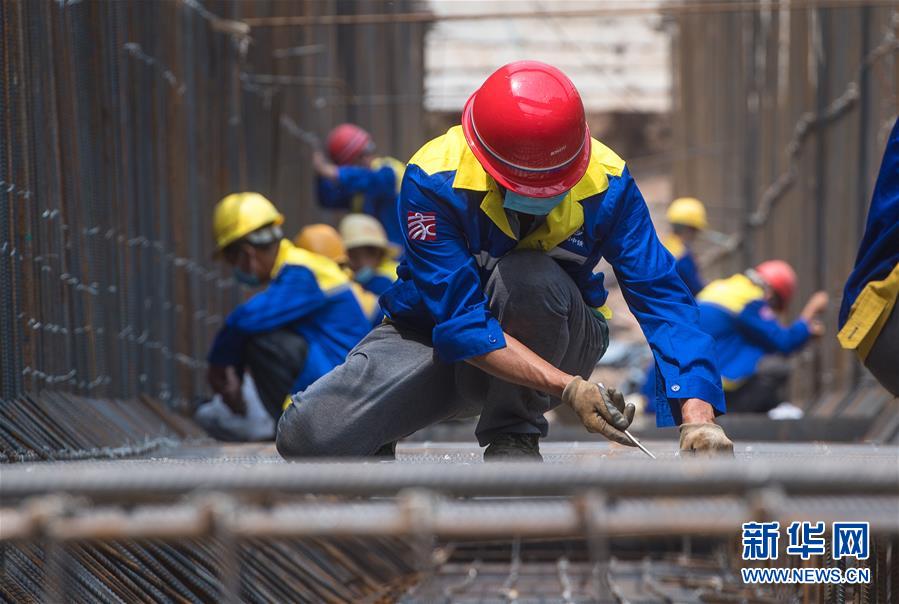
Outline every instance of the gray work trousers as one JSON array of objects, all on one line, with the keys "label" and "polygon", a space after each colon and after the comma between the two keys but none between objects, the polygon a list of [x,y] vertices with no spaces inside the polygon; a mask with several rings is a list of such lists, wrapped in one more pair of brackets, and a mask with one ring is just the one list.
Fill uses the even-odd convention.
[{"label": "gray work trousers", "polygon": [[[528,433],[546,435],[549,428],[543,414],[560,402],[545,394],[495,378],[465,362],[443,363],[435,355],[430,335],[393,324],[380,324],[350,352],[345,362],[298,394],[279,420],[276,439],[278,451],[285,457],[369,456],[386,443],[394,442],[438,421],[481,414],[475,433],[482,447],[499,433]],[[553,259],[539,252],[523,251],[507,255],[498,262],[484,288],[491,312],[499,321],[504,330],[553,365],[566,372],[587,378],[608,345],[608,325],[588,308],[574,282]]]},{"label": "gray work trousers", "polygon": [[867,368],[882,385],[893,395],[899,397],[899,303],[892,310],[890,315],[881,330],[864,363]]}]

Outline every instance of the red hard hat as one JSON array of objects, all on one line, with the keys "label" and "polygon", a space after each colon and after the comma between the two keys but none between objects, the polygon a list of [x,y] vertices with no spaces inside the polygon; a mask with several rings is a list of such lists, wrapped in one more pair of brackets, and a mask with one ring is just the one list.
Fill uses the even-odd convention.
[{"label": "red hard hat", "polygon": [[757,273],[782,301],[784,306],[788,306],[795,293],[797,285],[797,277],[795,271],[787,262],[780,260],[771,260],[760,263],[755,269]]},{"label": "red hard hat", "polygon": [[591,140],[581,99],[571,80],[555,67],[536,61],[517,61],[504,66],[494,72],[468,100],[463,110],[462,125],[468,145],[485,170],[503,187],[525,196],[543,198],[558,195],[572,188],[586,172],[591,152]]},{"label": "red hard hat", "polygon": [[329,134],[327,140],[327,146],[328,152],[333,161],[339,165],[345,165],[351,163],[373,143],[368,132],[354,124],[344,123],[334,128]]}]

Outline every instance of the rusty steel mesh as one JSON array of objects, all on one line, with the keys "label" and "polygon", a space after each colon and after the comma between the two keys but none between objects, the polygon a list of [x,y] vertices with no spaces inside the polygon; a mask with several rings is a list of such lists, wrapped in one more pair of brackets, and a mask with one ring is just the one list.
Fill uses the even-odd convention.
[{"label": "rusty steel mesh", "polygon": [[[421,138],[422,120],[416,119],[422,84],[421,56],[408,50],[421,44],[422,24],[361,28],[381,49],[376,57],[333,25],[301,29],[249,31],[241,17],[408,9],[408,0],[389,4],[304,1],[173,0],[164,2],[102,2],[9,0],[0,3],[0,387],[0,443],[5,460],[77,456],[77,451],[132,444],[136,439],[176,437],[177,429],[142,430],[128,418],[122,400],[137,406],[142,395],[172,407],[185,407],[204,392],[205,352],[227,312],[246,294],[212,258],[211,211],[216,200],[235,190],[257,190],[270,197],[286,215],[289,236],[306,221],[323,218],[312,200],[312,170],[297,167],[308,163],[312,146],[336,122],[351,118],[369,128],[385,152],[404,157]],[[71,429],[58,415],[66,409],[86,424]],[[116,425],[104,434],[86,429],[91,421]],[[315,49],[312,54],[292,53],[294,47]]]}]

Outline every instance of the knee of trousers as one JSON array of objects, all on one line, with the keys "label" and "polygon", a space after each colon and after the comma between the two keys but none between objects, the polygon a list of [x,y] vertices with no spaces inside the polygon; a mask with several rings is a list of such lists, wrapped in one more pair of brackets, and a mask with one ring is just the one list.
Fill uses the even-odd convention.
[{"label": "knee of trousers", "polygon": [[340,435],[323,433],[315,429],[316,425],[309,416],[298,404],[294,403],[285,410],[278,422],[276,433],[276,447],[280,455],[286,459],[343,456],[358,454],[354,451],[347,450],[346,443],[341,443]]},{"label": "knee of trousers", "polygon": [[506,255],[496,264],[488,286],[494,295],[501,293],[517,303],[532,304],[542,307],[549,301],[559,311],[564,312],[569,308],[573,300],[580,300],[580,295],[575,284],[569,275],[549,256],[541,252],[530,250],[523,250]]}]

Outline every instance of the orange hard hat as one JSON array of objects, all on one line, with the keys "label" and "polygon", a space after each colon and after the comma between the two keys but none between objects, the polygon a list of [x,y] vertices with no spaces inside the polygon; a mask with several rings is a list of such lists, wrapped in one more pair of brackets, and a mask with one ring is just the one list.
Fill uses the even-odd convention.
[{"label": "orange hard hat", "polygon": [[340,234],[332,226],[325,224],[311,224],[302,228],[293,240],[295,245],[331,259],[340,265],[348,262],[347,252]]},{"label": "orange hard hat", "polygon": [[327,149],[332,160],[339,165],[349,164],[356,160],[361,154],[372,146],[372,139],[368,132],[354,124],[344,123],[334,128],[329,134],[327,140]]},{"label": "orange hard hat", "polygon": [[795,294],[797,286],[797,277],[795,272],[791,265],[784,261],[780,260],[768,260],[755,267],[755,271],[759,276],[783,302],[783,306],[787,307]]},{"label": "orange hard hat", "polygon": [[571,189],[585,174],[591,156],[591,140],[581,99],[572,81],[557,68],[537,61],[517,61],[504,66],[494,72],[468,100],[463,110],[462,125],[468,145],[484,169],[503,187],[523,196],[541,198],[555,197]]}]

